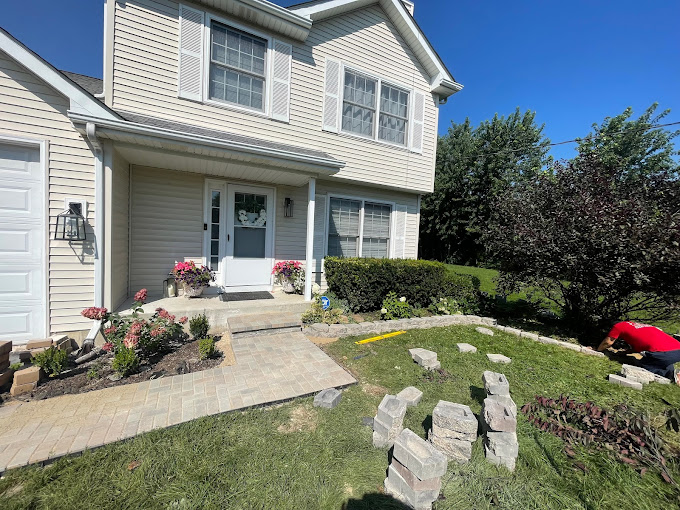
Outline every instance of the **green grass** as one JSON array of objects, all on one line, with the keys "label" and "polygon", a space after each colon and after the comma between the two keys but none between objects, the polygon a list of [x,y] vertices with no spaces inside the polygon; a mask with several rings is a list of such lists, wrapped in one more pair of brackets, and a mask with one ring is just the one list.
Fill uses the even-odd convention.
[{"label": "green grass", "polygon": [[[502,353],[513,358],[512,364],[500,367],[510,381],[513,398],[520,406],[538,394],[557,397],[562,393],[609,408],[621,402],[656,415],[668,408],[663,399],[680,408],[680,387],[651,384],[641,392],[608,384],[605,376],[621,367],[611,360],[591,357],[497,332],[493,338],[480,335],[471,327],[453,327],[417,331],[358,347],[350,338],[326,346],[327,351],[354,372],[361,383],[346,390],[339,406],[333,410],[316,410],[308,397],[274,408],[256,409],[201,419],[167,430],[157,431],[73,458],[61,459],[48,468],[26,468],[8,472],[0,482],[0,508],[121,508],[340,509],[343,503],[348,510],[398,508],[380,493],[387,466],[387,450],[372,448],[370,429],[362,425],[362,417],[373,417],[383,394],[378,386],[393,394],[412,384],[424,392],[422,403],[406,412],[405,425],[425,438],[432,410],[440,398],[469,405],[479,413],[483,396],[481,379],[484,369],[500,369],[486,360],[486,352]],[[674,486],[664,483],[656,472],[650,472],[643,478],[633,469],[614,460],[609,454],[580,448],[574,461],[563,454],[563,441],[533,428],[520,414],[518,428],[520,455],[514,474],[485,462],[480,439],[474,444],[472,461],[462,467],[452,463],[443,481],[443,496],[435,509],[621,509],[634,507],[639,510],[677,507],[680,493]],[[423,381],[424,371],[413,363],[406,349],[418,346],[434,350],[452,378],[442,383]],[[479,348],[478,354],[459,354],[454,344],[468,341]],[[291,416],[298,418],[302,431],[279,432],[290,424]],[[131,472],[126,467],[134,459],[142,464]],[[586,465],[587,474],[573,466],[576,460]]]}]

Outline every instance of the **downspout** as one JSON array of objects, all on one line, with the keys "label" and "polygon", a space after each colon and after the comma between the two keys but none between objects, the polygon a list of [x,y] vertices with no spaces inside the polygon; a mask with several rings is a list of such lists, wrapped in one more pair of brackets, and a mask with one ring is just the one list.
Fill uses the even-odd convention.
[{"label": "downspout", "polygon": [[86,132],[87,138],[93,150],[95,158],[95,177],[94,181],[95,189],[94,197],[95,205],[95,251],[94,274],[95,283],[94,288],[94,306],[101,307],[104,305],[104,287],[103,283],[104,277],[104,182],[103,159],[103,149],[96,135],[96,128],[94,123],[88,122],[86,125]]}]

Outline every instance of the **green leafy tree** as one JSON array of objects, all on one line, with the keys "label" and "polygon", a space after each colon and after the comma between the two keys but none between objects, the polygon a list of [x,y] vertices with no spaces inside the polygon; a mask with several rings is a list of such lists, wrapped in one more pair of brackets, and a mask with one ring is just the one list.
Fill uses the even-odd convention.
[{"label": "green leafy tree", "polygon": [[438,144],[434,193],[427,195],[421,205],[421,258],[432,259],[476,265],[484,260],[485,251],[481,238],[491,215],[495,199],[507,189],[525,181],[533,181],[552,160],[548,155],[549,141],[543,134],[543,126],[536,125],[534,112],[521,113],[519,109],[507,117],[496,115],[492,120],[483,122],[474,129],[467,118],[461,125],[453,123],[447,134],[439,138]]},{"label": "green leafy tree", "polygon": [[678,175],[678,164],[676,158],[680,153],[674,149],[673,139],[680,134],[680,130],[671,131],[658,126],[671,110],[666,110],[656,115],[658,103],[654,103],[641,115],[636,120],[630,120],[634,112],[630,106],[620,115],[606,118],[600,125],[593,124],[593,131],[587,136],[579,140],[577,149],[580,157],[596,156],[604,165],[617,166],[625,170],[620,177],[635,180],[666,172]]},{"label": "green leafy tree", "polygon": [[594,155],[584,155],[565,165],[557,164],[554,172],[539,176],[535,183],[525,183],[507,192],[496,201],[485,242],[500,264],[499,290],[507,294],[521,290],[530,294],[536,289],[560,308],[566,324],[576,334],[590,339],[597,338],[618,319],[657,320],[678,319],[680,313],[680,182],[670,170],[660,170],[635,180],[629,179],[630,168],[605,163]]}]

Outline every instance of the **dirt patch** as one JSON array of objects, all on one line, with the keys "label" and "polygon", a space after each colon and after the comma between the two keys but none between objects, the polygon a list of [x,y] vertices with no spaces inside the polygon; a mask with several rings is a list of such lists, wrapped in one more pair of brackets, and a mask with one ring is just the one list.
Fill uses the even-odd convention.
[{"label": "dirt patch", "polygon": [[362,383],[361,386],[363,392],[370,395],[375,396],[383,396],[389,393],[387,388],[381,386],[368,383]]},{"label": "dirt patch", "polygon": [[287,434],[298,432],[313,432],[317,426],[317,411],[302,405],[292,410],[288,422],[279,426],[277,429],[280,433]]},{"label": "dirt patch", "polygon": [[320,337],[306,336],[306,338],[316,345],[325,345],[336,342],[340,338],[328,338]]},{"label": "dirt patch", "polygon": [[229,333],[226,333],[216,342],[215,346],[218,351],[222,353],[222,362],[218,365],[221,367],[231,366],[236,364],[236,359],[231,344],[231,337]]},{"label": "dirt patch", "polygon": [[140,372],[118,380],[108,379],[115,374],[111,367],[113,355],[107,354],[63,373],[59,377],[42,380],[32,394],[14,398],[9,393],[9,385],[5,386],[5,392],[0,394],[0,400],[5,406],[17,401],[41,400],[67,394],[78,394],[101,389],[146,381],[153,378],[166,377],[183,373],[198,372],[219,366],[223,359],[221,355],[215,358],[206,360],[199,360],[198,341],[190,341],[169,352],[160,353],[151,358],[140,367]]}]

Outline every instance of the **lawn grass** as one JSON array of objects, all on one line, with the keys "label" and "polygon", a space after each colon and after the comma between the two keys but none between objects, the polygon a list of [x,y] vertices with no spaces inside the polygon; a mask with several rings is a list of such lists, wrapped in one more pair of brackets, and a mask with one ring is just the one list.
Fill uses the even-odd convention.
[{"label": "lawn grass", "polygon": [[[278,407],[251,410],[202,419],[92,451],[78,457],[63,459],[46,468],[26,468],[8,472],[0,482],[0,508],[125,508],[336,509],[402,508],[380,494],[387,466],[387,449],[373,449],[371,429],[362,425],[362,417],[372,417],[386,391],[393,394],[412,384],[425,392],[421,404],[408,410],[404,425],[425,438],[433,407],[442,399],[470,405],[475,413],[480,411],[483,394],[481,379],[484,369],[502,370],[509,378],[513,398],[519,406],[540,394],[555,397],[564,394],[609,408],[621,402],[656,415],[668,408],[663,399],[680,408],[680,387],[651,384],[641,392],[608,384],[605,376],[620,369],[620,364],[497,332],[495,337],[482,336],[471,327],[458,326],[414,331],[393,338],[359,346],[350,337],[328,345],[324,348],[356,375],[360,383],[345,390],[340,405],[332,411],[312,408],[311,398],[299,399]],[[520,415],[517,420],[520,454],[515,474],[489,464],[483,458],[481,439],[474,444],[472,461],[462,467],[451,463],[443,485],[444,498],[435,504],[436,510],[449,509],[651,509],[678,507],[680,491],[663,482],[656,471],[641,477],[633,468],[615,461],[609,454],[580,448],[572,461],[563,452],[564,442],[547,433],[539,432]],[[443,382],[427,382],[425,371],[413,363],[407,351],[414,346],[435,350],[451,377]],[[490,351],[513,357],[511,365],[493,365],[484,355]],[[465,341],[479,347],[476,354],[459,354],[454,344]],[[127,465],[136,460],[142,464],[130,472]],[[575,461],[583,462],[586,472],[574,467]],[[665,432],[675,443],[677,434]],[[680,480],[680,472],[673,466],[673,474]]]},{"label": "lawn grass", "polygon": [[[449,270],[456,273],[472,275],[478,278],[480,282],[480,291],[485,292],[491,295],[496,295],[496,283],[495,279],[498,275],[498,271],[492,269],[458,265],[447,264]],[[680,334],[680,322],[670,321],[664,321],[660,322],[651,322],[655,325],[663,329],[670,334]],[[509,295],[507,299],[510,306],[514,303],[521,299],[526,299],[526,295],[521,293]],[[546,301],[545,305],[554,309],[554,305]],[[520,326],[523,324],[516,324]]]}]

